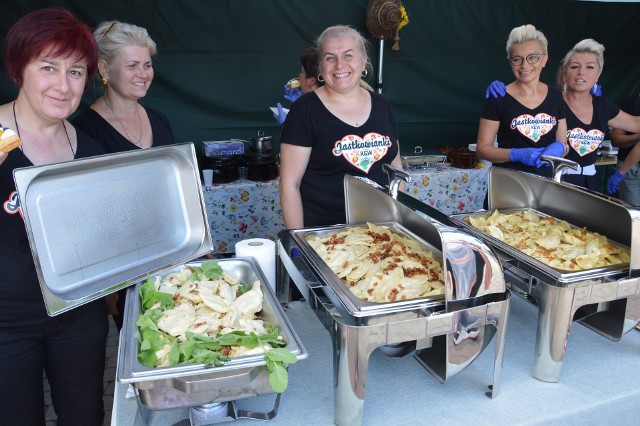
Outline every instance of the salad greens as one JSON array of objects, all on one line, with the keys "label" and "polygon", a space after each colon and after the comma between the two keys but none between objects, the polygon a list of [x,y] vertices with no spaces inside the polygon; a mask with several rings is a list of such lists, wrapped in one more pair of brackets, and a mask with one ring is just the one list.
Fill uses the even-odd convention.
[{"label": "salad greens", "polygon": [[[275,392],[283,392],[288,385],[288,374],[284,364],[294,364],[298,358],[285,348],[286,343],[279,338],[279,328],[269,324],[266,328],[267,332],[260,334],[237,331],[212,337],[186,332],[186,341],[181,341],[159,329],[157,325],[165,310],[175,308],[174,295],[157,291],[153,279],[149,276],[145,283],[140,286],[139,293],[143,311],[136,323],[137,329],[134,334],[139,343],[138,361],[148,367],[155,367],[158,361],[157,352],[169,345],[168,364],[173,365],[192,363],[203,363],[206,367],[219,366],[231,359],[224,354],[230,346],[242,346],[250,349],[269,344],[273,348],[264,353],[270,384]],[[222,278],[222,269],[216,260],[203,263],[200,267],[190,267],[193,271],[186,281],[197,281],[205,279],[215,280]],[[237,290],[242,293],[251,290],[250,286],[241,284]]]}]

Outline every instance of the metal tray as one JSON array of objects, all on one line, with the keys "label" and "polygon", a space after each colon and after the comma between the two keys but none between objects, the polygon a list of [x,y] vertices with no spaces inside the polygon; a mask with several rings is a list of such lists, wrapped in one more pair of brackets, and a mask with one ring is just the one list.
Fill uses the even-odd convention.
[{"label": "metal tray", "polygon": [[[138,391],[140,398],[144,405],[151,409],[158,410],[206,404],[212,402],[222,402],[274,393],[268,381],[268,374],[264,355],[252,355],[233,358],[223,366],[206,368],[203,364],[188,364],[154,368],[144,366],[137,361],[138,343],[134,334],[138,317],[141,313],[140,300],[138,293],[141,282],[129,289],[118,356],[117,378],[120,382],[131,383]],[[280,327],[281,333],[287,343],[286,347],[300,360],[308,357],[308,353],[291,325],[268,282],[253,258],[218,259],[223,270],[245,284],[260,280],[263,294],[263,307],[259,315],[266,322]],[[179,266],[162,272],[162,276],[182,268]],[[187,265],[199,266],[201,262],[192,262]]]},{"label": "metal tray", "polygon": [[52,316],[89,302],[139,281],[149,273],[198,258],[212,250],[211,239],[193,144],[188,143],[94,157],[56,164],[15,169],[14,176],[31,248],[47,311]]},{"label": "metal tray", "polygon": [[[366,227],[366,225],[347,226],[341,225],[328,227],[296,230],[292,230],[292,235],[304,256],[307,258],[318,274],[322,276],[340,298],[345,307],[352,316],[359,317],[377,314],[383,314],[421,307],[429,307],[445,303],[445,295],[390,302],[371,302],[362,300],[353,294],[349,289],[307,242],[310,238],[322,237],[356,227]],[[425,249],[433,252],[435,259],[444,267],[442,251],[429,244],[397,222],[371,222],[376,225],[385,227],[402,236],[416,241]]]},{"label": "metal tray", "polygon": [[[486,241],[491,245],[521,260],[525,260],[529,265],[562,281],[570,279],[573,280],[578,278],[583,279],[588,276],[600,275],[628,271],[630,263],[626,263],[604,267],[594,268],[576,271],[570,271],[563,269],[554,268],[530,256],[510,245],[486,233],[475,227],[465,220],[471,217],[478,218],[482,218],[490,216],[494,211],[484,211],[462,214],[455,214],[450,217],[452,221],[461,227],[473,233]],[[499,209],[500,213],[511,214],[518,212],[524,212],[533,211],[541,217],[546,217],[558,219],[552,216],[531,208],[516,208],[512,209]],[[622,249],[630,250],[629,248],[608,238],[609,243]],[[573,229],[578,227],[568,222]]]}]

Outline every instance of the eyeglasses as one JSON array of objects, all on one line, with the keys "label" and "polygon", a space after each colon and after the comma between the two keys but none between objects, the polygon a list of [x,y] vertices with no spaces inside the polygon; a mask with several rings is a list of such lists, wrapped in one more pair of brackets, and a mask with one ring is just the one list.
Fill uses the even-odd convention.
[{"label": "eyeglasses", "polygon": [[509,57],[508,59],[509,61],[512,66],[518,66],[522,65],[523,61],[526,59],[526,61],[530,64],[534,64],[538,62],[543,55],[544,54],[530,54],[525,58],[521,56],[517,56]]}]

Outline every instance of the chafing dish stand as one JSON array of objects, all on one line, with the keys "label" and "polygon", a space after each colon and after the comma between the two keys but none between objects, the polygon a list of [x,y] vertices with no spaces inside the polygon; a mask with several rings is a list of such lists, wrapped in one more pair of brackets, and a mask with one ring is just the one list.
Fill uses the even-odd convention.
[{"label": "chafing dish stand", "polygon": [[504,268],[505,278],[511,290],[528,301],[539,309],[532,377],[547,382],[558,382],[565,354],[572,321],[576,320],[611,340],[617,341],[640,321],[640,210],[613,198],[569,184],[503,168],[493,167],[489,174],[489,210],[523,209],[529,208],[601,234],[618,243],[630,248],[631,260],[628,266],[602,268],[573,272],[554,269],[497,240],[491,238],[462,221],[463,215],[454,215],[453,220],[485,240],[498,252]]},{"label": "chafing dish stand", "polygon": [[[289,283],[292,279],[332,337],[334,385],[334,420],[337,425],[360,425],[362,421],[369,356],[377,348],[391,356],[401,356],[415,352],[416,359],[442,383],[465,368],[478,356],[496,334],[496,344],[491,391],[486,394],[494,399],[499,394],[505,334],[510,302],[510,293],[506,286],[499,261],[488,246],[470,234],[444,225],[419,210],[423,203],[401,193],[396,200],[380,190],[350,176],[345,176],[345,198],[349,225],[386,222],[400,223],[406,228],[441,251],[445,276],[446,296],[440,301],[418,300],[397,303],[383,303],[369,310],[354,309],[331,277],[337,278],[311,249],[305,247],[304,235],[308,230],[286,230],[281,232],[277,243],[279,262],[276,293],[281,303],[289,301]],[[465,258],[475,264],[474,273],[466,273],[459,267]],[[408,207],[398,200],[402,198],[413,203],[414,207]]]}]

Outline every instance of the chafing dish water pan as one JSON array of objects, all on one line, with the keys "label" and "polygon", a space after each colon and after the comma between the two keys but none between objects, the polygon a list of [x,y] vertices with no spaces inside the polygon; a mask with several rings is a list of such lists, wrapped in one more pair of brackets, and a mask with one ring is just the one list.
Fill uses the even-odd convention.
[{"label": "chafing dish water pan", "polygon": [[[149,409],[158,410],[195,406],[218,402],[223,402],[275,393],[268,382],[268,372],[264,355],[252,355],[233,358],[222,366],[205,368],[204,364],[190,364],[153,368],[144,366],[137,361],[138,343],[134,334],[138,317],[141,313],[140,300],[138,293],[141,282],[129,289],[119,349],[117,377],[120,382],[131,383],[137,390],[141,402]],[[276,299],[273,291],[253,258],[218,259],[223,270],[244,283],[251,283],[259,279],[264,297],[262,311],[258,314],[265,322],[279,327],[281,334],[287,342],[286,348],[299,359],[307,358],[308,354],[299,339]],[[173,270],[162,271],[162,276],[172,272]],[[195,266],[199,263],[189,263]]]},{"label": "chafing dish water pan", "polygon": [[185,143],[162,147],[106,155],[48,165],[16,169],[14,175],[26,227],[41,288],[48,313],[53,316],[111,293],[141,280],[149,273],[187,262],[211,251],[211,240],[198,172],[196,154],[192,143]]}]

